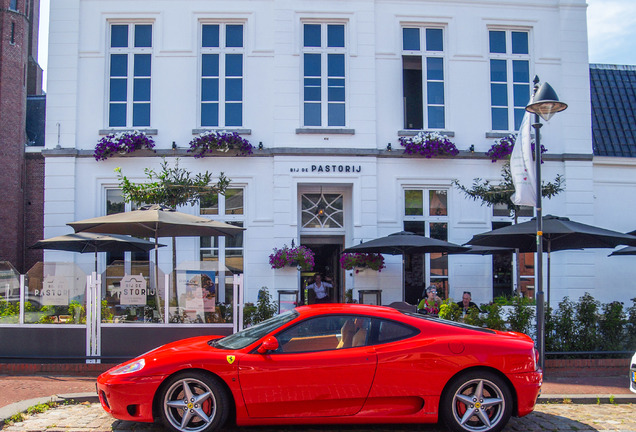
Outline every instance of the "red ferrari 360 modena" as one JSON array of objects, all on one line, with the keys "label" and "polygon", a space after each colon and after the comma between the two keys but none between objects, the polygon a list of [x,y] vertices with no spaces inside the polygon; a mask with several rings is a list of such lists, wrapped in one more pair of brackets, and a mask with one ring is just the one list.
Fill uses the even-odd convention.
[{"label": "red ferrari 360 modena", "polygon": [[208,432],[220,429],[232,413],[238,425],[396,423],[433,423],[441,419],[454,431],[500,431],[512,415],[525,416],[533,410],[542,382],[542,373],[537,366],[537,353],[530,337],[520,333],[495,331],[396,310],[388,307],[344,304],[301,306],[228,337],[197,337],[167,344],[105,372],[96,380],[102,407],[117,419],[139,422],[152,422],[159,417],[170,430],[182,432]]}]

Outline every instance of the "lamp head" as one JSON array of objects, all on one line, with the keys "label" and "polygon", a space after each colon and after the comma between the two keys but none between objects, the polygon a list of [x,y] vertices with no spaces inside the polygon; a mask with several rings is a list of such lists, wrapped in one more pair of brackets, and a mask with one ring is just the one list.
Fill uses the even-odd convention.
[{"label": "lamp head", "polygon": [[545,81],[536,91],[532,101],[526,108],[526,111],[537,114],[547,122],[553,115],[566,109],[567,108],[567,104],[560,102],[556,93],[552,87]]}]

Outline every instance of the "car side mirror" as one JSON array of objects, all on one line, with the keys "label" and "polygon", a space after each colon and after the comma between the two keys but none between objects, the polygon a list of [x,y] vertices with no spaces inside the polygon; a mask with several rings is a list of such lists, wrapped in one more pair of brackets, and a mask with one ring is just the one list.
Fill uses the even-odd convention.
[{"label": "car side mirror", "polygon": [[279,344],[276,338],[272,336],[268,336],[258,348],[257,351],[260,354],[265,354],[270,351],[274,351],[278,349],[279,348]]}]

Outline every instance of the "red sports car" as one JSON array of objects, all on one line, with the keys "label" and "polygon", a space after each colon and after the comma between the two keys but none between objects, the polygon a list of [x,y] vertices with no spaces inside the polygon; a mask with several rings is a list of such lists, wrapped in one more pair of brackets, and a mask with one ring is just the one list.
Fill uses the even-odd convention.
[{"label": "red sports car", "polygon": [[102,407],[117,419],[139,422],[152,422],[159,417],[170,430],[182,432],[208,432],[220,429],[231,414],[239,425],[403,423],[435,423],[441,418],[454,431],[500,431],[512,415],[525,416],[533,410],[542,382],[542,373],[537,366],[537,353],[530,337],[519,333],[495,331],[396,310],[388,307],[342,304],[302,306],[227,337],[197,337],[167,344],[103,373],[96,382]]}]

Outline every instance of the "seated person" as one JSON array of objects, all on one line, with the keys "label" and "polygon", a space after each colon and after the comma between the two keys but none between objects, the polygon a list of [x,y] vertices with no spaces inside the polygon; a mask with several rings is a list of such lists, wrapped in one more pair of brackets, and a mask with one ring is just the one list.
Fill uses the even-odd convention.
[{"label": "seated person", "polygon": [[438,315],[439,313],[439,308],[442,302],[441,298],[437,294],[437,287],[433,285],[430,286],[425,289],[426,297],[420,302],[418,306],[418,310],[422,311],[427,314]]},{"label": "seated person", "polygon": [[462,297],[462,301],[457,303],[457,304],[462,311],[462,315],[465,316],[471,308],[475,308],[478,312],[482,312],[479,308],[475,303],[471,301],[471,293],[468,291],[464,291]]}]

